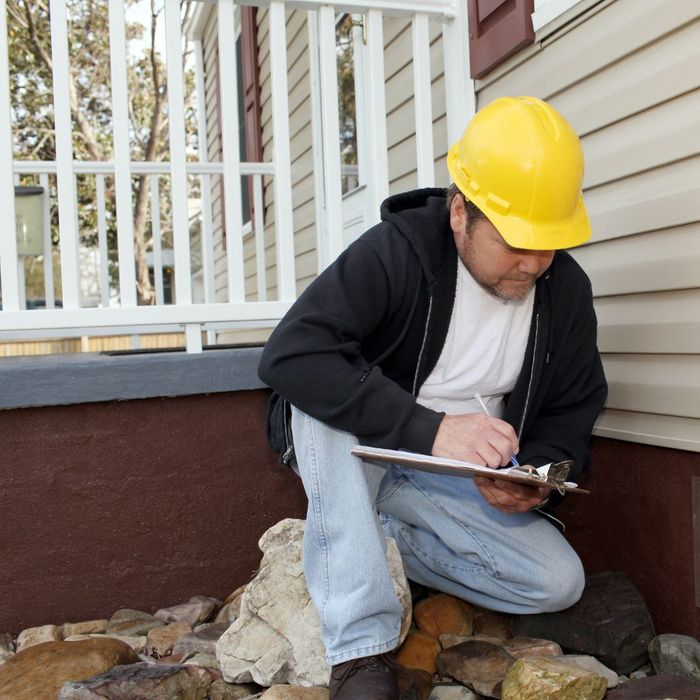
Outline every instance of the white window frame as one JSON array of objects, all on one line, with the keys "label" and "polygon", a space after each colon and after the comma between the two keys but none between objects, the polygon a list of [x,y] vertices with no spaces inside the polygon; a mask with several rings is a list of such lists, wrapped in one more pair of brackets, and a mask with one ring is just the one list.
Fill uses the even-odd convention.
[{"label": "white window frame", "polygon": [[556,31],[561,27],[603,0],[534,0],[534,11],[531,16],[537,42]]}]

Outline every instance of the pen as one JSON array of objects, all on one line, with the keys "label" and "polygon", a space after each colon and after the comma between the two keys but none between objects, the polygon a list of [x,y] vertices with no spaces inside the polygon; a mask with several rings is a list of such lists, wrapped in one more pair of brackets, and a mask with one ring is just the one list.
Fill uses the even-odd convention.
[{"label": "pen", "polygon": [[[491,415],[482,397],[479,392],[475,392],[475,397],[479,403],[483,411],[487,416],[491,416]],[[514,454],[510,458],[511,465],[518,467],[520,466],[519,462]]]}]

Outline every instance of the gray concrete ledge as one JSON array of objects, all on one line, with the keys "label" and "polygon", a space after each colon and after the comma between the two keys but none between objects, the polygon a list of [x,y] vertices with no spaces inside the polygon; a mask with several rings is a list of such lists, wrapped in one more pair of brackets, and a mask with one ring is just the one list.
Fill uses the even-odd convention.
[{"label": "gray concrete ledge", "polygon": [[259,389],[266,386],[257,378],[257,368],[263,347],[213,347],[205,349],[201,354],[188,354],[184,351],[138,352],[127,354],[79,353],[75,354],[0,358],[0,409],[64,405],[83,403],[192,395]]}]

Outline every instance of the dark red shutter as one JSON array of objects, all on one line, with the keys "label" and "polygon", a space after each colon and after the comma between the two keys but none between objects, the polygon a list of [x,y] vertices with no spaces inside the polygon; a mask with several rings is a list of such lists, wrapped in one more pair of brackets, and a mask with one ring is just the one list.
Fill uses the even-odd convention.
[{"label": "dark red shutter", "polygon": [[534,9],[534,0],[468,0],[471,77],[476,78],[482,77],[504,60],[534,41],[534,34],[531,17]]},{"label": "dark red shutter", "polygon": [[[241,28],[241,55],[243,86],[245,153],[247,162],[262,162],[261,113],[256,14],[258,8],[250,6],[242,6],[240,10]],[[253,212],[253,178],[249,177],[248,192],[249,211]]]}]

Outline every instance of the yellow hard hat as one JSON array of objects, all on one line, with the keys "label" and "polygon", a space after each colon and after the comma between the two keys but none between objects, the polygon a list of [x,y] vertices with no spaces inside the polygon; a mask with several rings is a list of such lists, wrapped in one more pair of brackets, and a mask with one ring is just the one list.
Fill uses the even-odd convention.
[{"label": "yellow hard hat", "polygon": [[453,180],[462,193],[480,209],[496,228],[509,245],[517,248],[539,250],[552,250],[577,246],[590,239],[591,230],[581,191],[584,166],[582,149],[577,135],[566,119],[547,103],[534,97],[501,97],[480,109],[467,126],[461,139],[451,147],[447,157],[448,169]]}]

